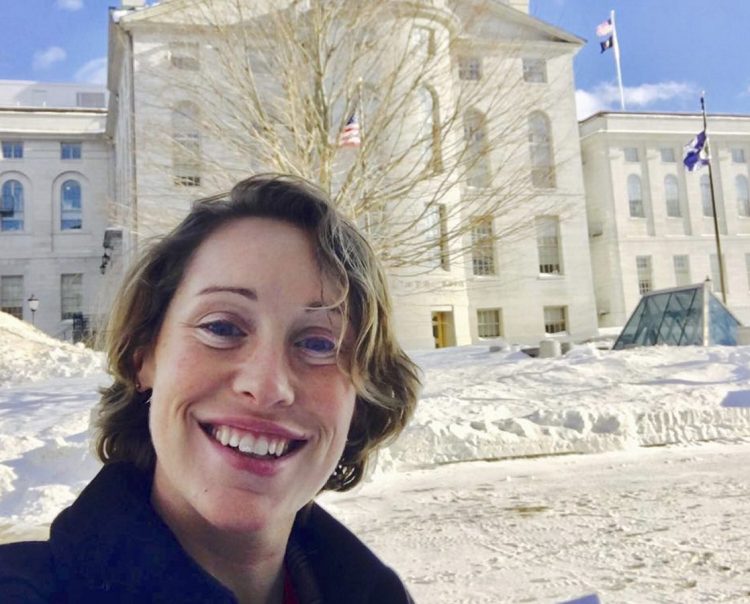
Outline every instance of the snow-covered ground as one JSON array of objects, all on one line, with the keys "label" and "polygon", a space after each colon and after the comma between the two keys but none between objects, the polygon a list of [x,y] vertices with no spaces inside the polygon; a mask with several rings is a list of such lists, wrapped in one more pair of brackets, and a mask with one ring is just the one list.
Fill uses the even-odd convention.
[{"label": "snow-covered ground", "polygon": [[[577,346],[560,359],[532,359],[512,347],[493,353],[484,345],[413,354],[424,371],[425,388],[416,416],[404,435],[381,455],[371,480],[352,493],[324,494],[320,501],[348,524],[404,577],[419,603],[557,602],[594,593],[604,602],[750,602],[750,471],[750,347],[655,348],[613,352],[590,345]],[[88,418],[100,385],[107,383],[100,354],[49,339],[31,327],[0,313],[0,541],[43,535],[56,512],[70,502],[99,468],[88,449]]]}]

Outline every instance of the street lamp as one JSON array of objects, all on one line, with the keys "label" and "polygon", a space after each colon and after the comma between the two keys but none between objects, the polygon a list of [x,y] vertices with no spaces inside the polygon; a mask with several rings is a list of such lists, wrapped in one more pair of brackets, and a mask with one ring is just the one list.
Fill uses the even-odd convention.
[{"label": "street lamp", "polygon": [[30,297],[29,297],[27,301],[29,306],[29,308],[32,314],[32,326],[34,323],[35,313],[39,307],[40,300],[32,293]]}]

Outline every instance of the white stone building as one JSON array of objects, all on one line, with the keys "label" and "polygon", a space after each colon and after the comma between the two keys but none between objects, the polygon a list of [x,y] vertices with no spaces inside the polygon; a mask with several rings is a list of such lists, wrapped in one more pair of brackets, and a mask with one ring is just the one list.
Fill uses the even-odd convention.
[{"label": "white stone building", "polygon": [[[589,232],[599,326],[623,326],[645,291],[701,282],[708,277],[712,280],[713,290],[720,296],[719,268],[707,167],[689,173],[682,164],[683,149],[703,128],[701,114],[637,113],[599,113],[580,122],[580,135],[586,185]],[[724,262],[727,306],[743,323],[750,322],[750,200],[748,191],[750,144],[750,116],[708,115],[708,129],[718,226]]]},{"label": "white stone building", "polygon": [[[108,206],[111,201],[111,145],[105,136],[106,92],[102,87],[83,84],[50,84],[35,82],[1,81],[0,86],[0,241],[0,309],[31,322],[53,335],[69,339],[73,337],[74,318],[82,317],[76,328],[83,328],[99,311],[98,302],[104,279],[100,269],[104,252],[103,241],[108,222]],[[32,314],[28,301],[33,294],[39,301],[38,309]]]},{"label": "white stone building", "polygon": [[[575,113],[572,61],[584,41],[528,16],[528,1],[490,2],[481,20],[472,20],[473,2],[425,1],[423,13],[405,22],[396,9],[393,27],[402,27],[426,46],[413,49],[438,64],[437,81],[429,90],[427,114],[415,111],[414,123],[403,124],[404,132],[421,132],[427,119],[434,133],[438,108],[449,108],[470,88],[489,91],[502,84],[510,90],[503,106],[479,101],[462,109],[462,120],[440,142],[445,146],[464,139],[482,156],[477,169],[451,181],[443,175],[424,183],[414,192],[415,208],[439,186],[445,187],[432,232],[439,260],[429,270],[400,268],[391,271],[398,334],[408,348],[426,348],[493,340],[499,337],[516,342],[536,343],[544,337],[587,338],[595,333],[596,321],[586,219],[583,179]],[[203,29],[177,10],[183,3],[173,0],[149,8],[138,0],[124,0],[120,10],[113,10],[110,26],[109,79],[110,102],[107,131],[115,143],[115,194],[121,213],[115,218],[134,237],[163,229],[154,218],[187,211],[191,200],[222,192],[210,165],[237,162],[205,124],[215,115],[216,100],[208,85],[213,44],[203,36]],[[484,187],[506,185],[524,189],[523,201],[500,217],[472,215]],[[475,225],[458,240],[443,241],[442,230],[460,218]],[[514,147],[494,148],[492,132],[504,129],[512,134]],[[511,236],[494,238],[511,221],[528,225]],[[200,116],[201,128],[185,127],[186,117]],[[500,173],[514,174],[508,182],[496,182]],[[182,92],[167,82],[190,83]],[[237,174],[252,172],[250,164],[238,167]],[[296,9],[305,10],[305,3],[292,3]],[[492,79],[502,72],[503,82]],[[499,168],[512,165],[511,173]]]}]

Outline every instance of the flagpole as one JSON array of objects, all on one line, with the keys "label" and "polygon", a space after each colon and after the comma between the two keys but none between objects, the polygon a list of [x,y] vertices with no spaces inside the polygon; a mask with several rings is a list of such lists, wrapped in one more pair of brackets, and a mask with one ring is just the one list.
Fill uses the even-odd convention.
[{"label": "flagpole", "polygon": [[615,11],[611,9],[610,16],[610,21],[612,26],[613,44],[614,48],[613,48],[620,95],[621,105],[621,109],[625,111],[624,89],[623,88],[620,60],[620,52],[619,41],[617,35],[617,29],[615,23]]},{"label": "flagpole", "polygon": [[726,306],[727,303],[723,256],[721,248],[720,237],[715,199],[715,191],[712,170],[712,160],[710,150],[705,103],[705,90],[701,95],[701,103],[703,126],[705,137],[705,148],[708,161],[708,172],[711,198],[712,214],[717,253],[717,258],[719,269],[720,283],[722,295],[722,301]]}]

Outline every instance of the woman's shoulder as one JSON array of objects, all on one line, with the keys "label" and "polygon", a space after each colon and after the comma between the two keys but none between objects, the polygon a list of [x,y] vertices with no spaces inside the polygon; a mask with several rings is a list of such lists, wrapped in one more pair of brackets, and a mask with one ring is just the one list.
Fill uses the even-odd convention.
[{"label": "woman's shoulder", "polygon": [[45,541],[27,541],[0,545],[0,601],[4,603],[28,603],[55,602],[58,589],[53,560],[49,543]]},{"label": "woman's shoulder", "polygon": [[341,523],[316,504],[303,511],[304,518],[298,518],[293,537],[302,550],[300,554],[305,566],[309,564],[326,602],[378,603],[383,602],[406,604],[412,602],[410,595],[396,572],[385,564],[358,538]]}]

